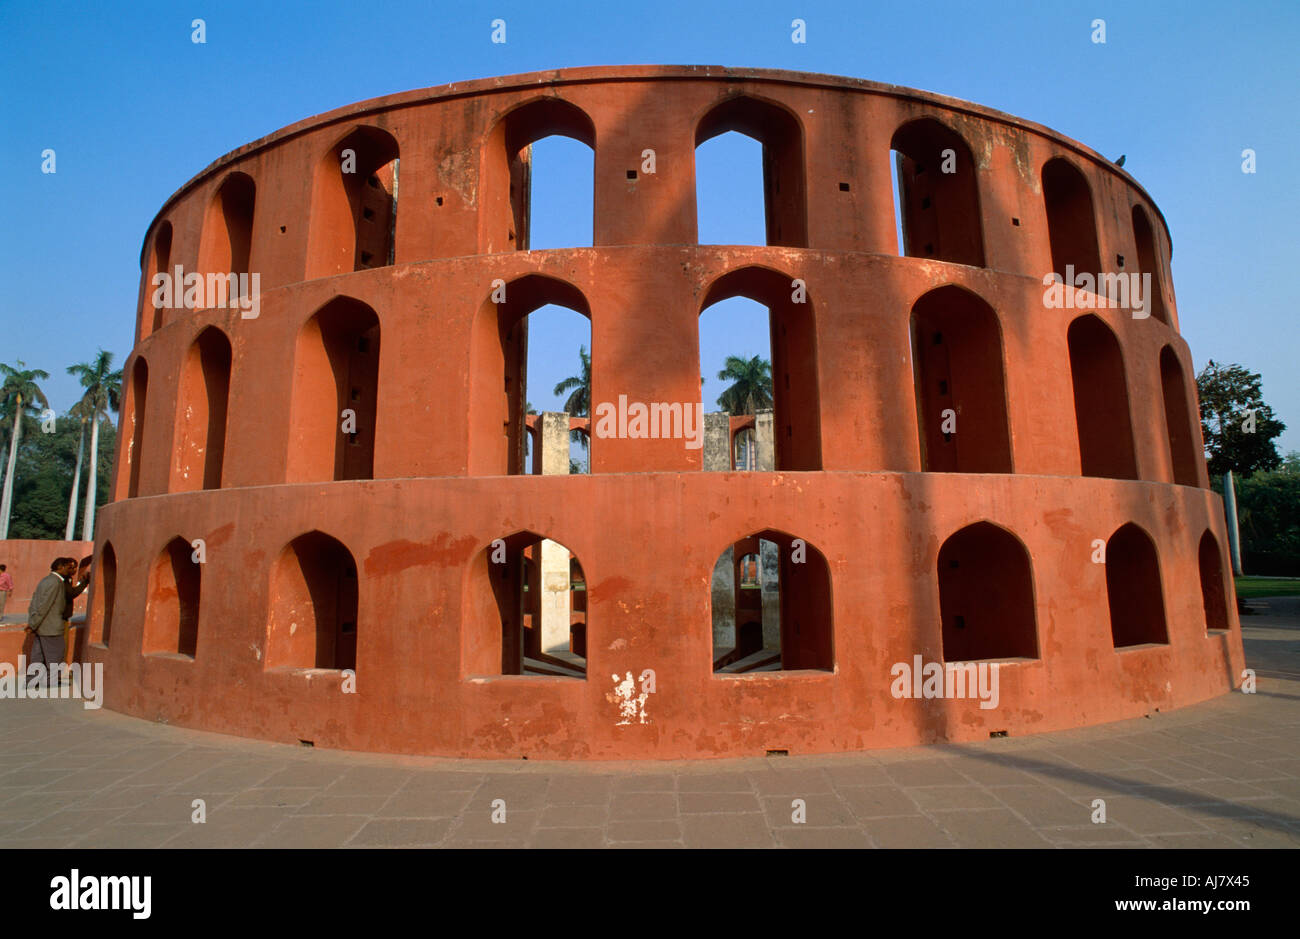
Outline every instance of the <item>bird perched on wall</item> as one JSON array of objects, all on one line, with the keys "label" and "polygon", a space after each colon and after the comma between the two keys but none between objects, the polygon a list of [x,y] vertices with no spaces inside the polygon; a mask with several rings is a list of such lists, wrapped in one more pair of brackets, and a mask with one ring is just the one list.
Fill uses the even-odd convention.
[{"label": "bird perched on wall", "polygon": [[1122,167],[1125,163],[1126,155],[1121,155],[1118,159],[1114,160],[1115,165]]}]

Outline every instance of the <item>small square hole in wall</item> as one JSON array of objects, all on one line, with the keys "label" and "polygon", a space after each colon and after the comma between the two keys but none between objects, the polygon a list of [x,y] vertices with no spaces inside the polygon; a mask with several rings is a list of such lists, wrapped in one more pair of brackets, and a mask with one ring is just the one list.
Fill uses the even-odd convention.
[{"label": "small square hole in wall", "polygon": [[989,735],[991,739],[992,738],[1004,738],[1008,736],[1008,731],[1004,730],[999,730],[997,731],[991,731]]},{"label": "small square hole in wall", "polygon": [[372,253],[363,251],[361,254],[361,260],[362,264],[369,265],[373,257]]},{"label": "small square hole in wall", "polygon": [[962,615],[956,615],[954,624],[956,628],[960,629],[964,629],[965,625],[964,616]]},{"label": "small square hole in wall", "polygon": [[287,230],[286,226],[281,225],[279,229],[280,233],[286,233]]},{"label": "small square hole in wall", "polygon": [[372,175],[367,178],[367,184],[372,188],[379,188],[380,184],[377,176]]},{"label": "small square hole in wall", "polygon": [[1117,254],[1116,258],[1117,260],[1117,264],[1120,268],[1124,267],[1124,259],[1123,255]]},{"label": "small square hole in wall", "polygon": [[443,206],[443,197],[439,196],[435,200],[437,206]]},{"label": "small square hole in wall", "polygon": [[924,247],[924,252],[926,256],[933,256],[934,248],[932,244],[926,244]]},{"label": "small square hole in wall", "polygon": [[850,191],[850,184],[846,182],[839,182],[839,190],[842,192],[846,192]]},{"label": "small square hole in wall", "polygon": [[356,627],[354,622],[343,622],[340,628],[341,633],[346,634],[351,634],[356,632]]},{"label": "small square hole in wall", "polygon": [[1012,221],[1013,226],[1020,227],[1020,219],[1013,216]]},{"label": "small square hole in wall", "polygon": [[770,748],[766,750],[766,755],[769,757],[784,757],[789,756],[789,749],[782,749]]},{"label": "small square hole in wall", "polygon": [[300,746],[310,748],[314,748],[314,741],[303,739],[299,739]]},{"label": "small square hole in wall", "polygon": [[363,208],[363,217],[367,220],[373,220],[374,216],[374,211],[369,208]]},{"label": "small square hole in wall", "polygon": [[632,180],[637,179],[637,171],[633,169],[627,171],[627,179]]},{"label": "small square hole in wall", "polygon": [[931,200],[929,196],[923,197],[921,205],[921,209],[929,209],[931,206]]},{"label": "small square hole in wall", "polygon": [[944,395],[948,394],[948,385],[946,380],[939,380],[939,394]]}]

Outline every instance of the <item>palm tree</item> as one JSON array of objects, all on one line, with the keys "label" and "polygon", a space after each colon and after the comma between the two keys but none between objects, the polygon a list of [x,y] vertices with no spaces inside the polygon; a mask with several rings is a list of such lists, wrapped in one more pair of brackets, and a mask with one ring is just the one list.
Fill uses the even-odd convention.
[{"label": "palm tree", "polygon": [[[564,411],[571,416],[580,417],[589,417],[591,405],[591,361],[585,346],[580,346],[580,369],[578,375],[565,378],[554,387],[553,394],[558,396],[570,392],[563,406]],[[587,444],[587,438],[581,431],[573,430],[570,434],[570,440],[580,442],[585,451]]]},{"label": "palm tree", "polygon": [[718,374],[719,380],[732,382],[717,399],[718,405],[733,416],[754,415],[758,410],[771,408],[773,404],[771,365],[769,361],[757,355],[749,359],[728,355],[724,367]]},{"label": "palm tree", "polygon": [[100,349],[92,363],[79,363],[67,368],[68,374],[76,376],[85,390],[81,399],[78,403],[91,423],[90,463],[87,484],[82,540],[92,541],[97,485],[97,466],[99,429],[101,420],[108,418],[108,411],[118,412],[120,405],[122,370],[111,371],[113,353]]},{"label": "palm tree", "polygon": [[9,453],[0,504],[0,540],[7,539],[12,503],[12,494],[17,453],[21,440],[24,418],[35,419],[41,409],[48,408],[48,400],[35,381],[48,379],[50,374],[40,369],[25,369],[25,364],[20,360],[17,368],[0,362],[0,373],[3,377],[3,382],[0,386],[0,419],[9,422]]},{"label": "palm tree", "polygon": [[68,516],[65,531],[65,541],[71,541],[73,538],[83,462],[86,426],[88,419],[80,401],[68,411],[68,418],[79,420],[80,428],[77,458],[72,487],[69,502]]}]

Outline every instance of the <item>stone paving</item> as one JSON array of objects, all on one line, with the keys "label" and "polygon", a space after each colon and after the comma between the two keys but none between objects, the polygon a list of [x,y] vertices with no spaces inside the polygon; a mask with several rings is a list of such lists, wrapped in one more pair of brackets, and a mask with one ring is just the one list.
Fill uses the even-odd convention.
[{"label": "stone paving", "polygon": [[[1242,618],[1248,664],[1259,671],[1258,694],[1233,693],[1180,711],[1088,729],[982,742],[819,757],[781,757],[688,763],[565,763],[468,761],[358,754],[254,742],[149,723],[64,700],[0,701],[0,847],[1104,847],[1300,847],[1300,599],[1250,601],[1259,614]],[[1106,823],[1092,823],[1094,799],[1105,800]],[[193,823],[195,799],[205,800],[206,822]],[[796,798],[805,804],[806,821],[794,822]]]}]

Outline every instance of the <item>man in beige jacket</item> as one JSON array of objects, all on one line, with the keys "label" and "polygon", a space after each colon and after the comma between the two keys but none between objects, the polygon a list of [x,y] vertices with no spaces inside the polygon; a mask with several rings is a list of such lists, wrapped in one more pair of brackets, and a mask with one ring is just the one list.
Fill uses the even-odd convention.
[{"label": "man in beige jacket", "polygon": [[34,634],[29,658],[34,663],[57,666],[65,662],[68,621],[64,617],[67,585],[75,575],[78,563],[74,558],[58,557],[51,563],[51,573],[39,581],[29,605],[27,629]]}]

